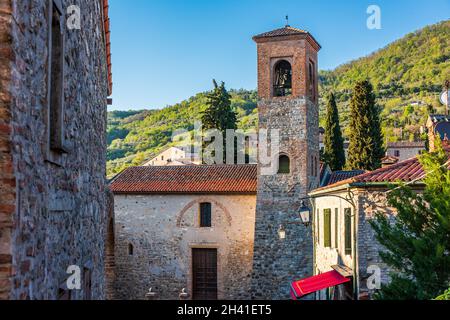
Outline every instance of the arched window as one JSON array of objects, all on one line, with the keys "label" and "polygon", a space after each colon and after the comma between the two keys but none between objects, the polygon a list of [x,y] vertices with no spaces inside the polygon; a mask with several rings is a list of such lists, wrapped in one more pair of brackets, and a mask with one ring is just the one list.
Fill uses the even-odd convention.
[{"label": "arched window", "polygon": [[291,65],[288,61],[284,60],[279,60],[281,61],[277,62],[274,68],[273,85],[273,95],[276,97],[290,96],[292,93],[292,69]]},{"label": "arched window", "polygon": [[281,174],[289,174],[290,172],[290,161],[289,157],[285,155],[281,155],[279,158],[279,168],[278,173]]},{"label": "arched window", "polygon": [[211,203],[200,203],[200,227],[203,228],[208,228],[212,227],[212,207]]},{"label": "arched window", "polygon": [[130,243],[128,246],[128,251],[129,255],[133,255],[134,253],[134,248],[132,244]]}]

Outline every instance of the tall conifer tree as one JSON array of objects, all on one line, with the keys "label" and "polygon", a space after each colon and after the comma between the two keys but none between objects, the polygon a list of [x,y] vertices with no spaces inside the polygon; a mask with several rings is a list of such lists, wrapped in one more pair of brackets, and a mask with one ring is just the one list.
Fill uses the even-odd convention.
[{"label": "tall conifer tree", "polygon": [[333,171],[340,170],[344,167],[346,158],[345,160],[344,142],[342,136],[337,105],[336,104],[335,98],[333,93],[330,93],[327,100],[326,115],[326,119],[324,141],[325,150],[324,154],[324,158],[327,163]]},{"label": "tall conifer tree", "polygon": [[349,169],[374,170],[381,167],[381,160],[384,156],[383,137],[379,115],[379,109],[375,103],[375,96],[373,92],[373,88],[369,81],[365,80],[356,83],[352,96],[350,104],[351,113],[350,118],[350,136],[349,155],[347,165]]},{"label": "tall conifer tree", "polygon": [[225,87],[225,83],[222,81],[220,87],[215,80],[213,80],[214,89],[209,93],[207,95],[206,108],[202,114],[201,120],[204,129],[215,129],[219,131],[223,134],[224,152],[224,159],[226,159],[226,151],[225,147],[226,143],[226,129],[237,129],[237,116],[231,105],[231,97]]}]

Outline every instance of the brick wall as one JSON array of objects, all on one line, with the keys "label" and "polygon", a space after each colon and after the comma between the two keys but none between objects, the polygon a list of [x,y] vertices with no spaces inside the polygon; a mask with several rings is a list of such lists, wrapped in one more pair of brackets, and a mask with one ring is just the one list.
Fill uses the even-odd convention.
[{"label": "brick wall", "polygon": [[[0,48],[2,52],[0,110],[0,187],[2,193],[0,209],[0,232],[3,244],[0,249],[0,287],[5,289],[4,274],[11,272],[7,264],[12,262],[13,271],[10,280],[9,297],[13,299],[56,299],[60,288],[67,278],[66,269],[71,265],[90,268],[92,275],[92,298],[101,298],[105,297],[104,258],[107,213],[105,193],[106,129],[107,72],[101,1],[81,0],[62,0],[63,13],[69,5],[74,4],[80,6],[82,18],[81,30],[65,30],[64,65],[65,70],[64,97],[65,110],[63,124],[66,140],[70,146],[69,152],[58,157],[57,163],[48,161],[48,130],[46,117],[48,105],[48,22],[50,1],[33,1],[12,0],[0,2]],[[85,293],[81,290],[72,292],[72,299],[82,299]],[[10,22],[10,41],[5,35],[5,20]],[[9,248],[5,245],[9,239],[11,243]],[[12,261],[8,256],[8,249],[12,256]]]},{"label": "brick wall", "polygon": [[[259,168],[253,269],[252,282],[252,299],[290,299],[290,282],[312,275],[313,250],[311,228],[307,228],[301,224],[289,224],[298,220],[298,210],[301,205],[301,198],[305,197],[308,191],[318,186],[318,177],[312,167],[318,167],[319,155],[319,131],[317,99],[310,95],[308,90],[311,79],[306,77],[308,60],[314,61],[317,70],[317,52],[305,38],[299,39],[294,37],[258,42],[258,95],[259,129],[278,129],[280,134],[280,153],[290,157],[290,174],[261,175],[261,167]],[[272,97],[273,70],[275,64],[281,59],[287,60],[292,65],[292,95],[285,97]],[[284,225],[287,234],[284,240],[279,240],[278,231],[279,225]]]}]

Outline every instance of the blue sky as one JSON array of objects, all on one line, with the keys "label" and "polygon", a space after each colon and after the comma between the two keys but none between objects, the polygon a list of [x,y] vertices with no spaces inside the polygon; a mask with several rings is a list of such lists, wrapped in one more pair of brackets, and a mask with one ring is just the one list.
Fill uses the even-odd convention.
[{"label": "blue sky", "polygon": [[[450,0],[340,0],[176,0],[110,0],[110,13],[112,33],[112,56],[114,84],[113,105],[108,110],[150,109],[159,108],[179,102],[197,93],[211,89],[213,78],[226,82],[227,88],[256,89],[256,46],[251,39],[253,35],[285,26],[284,16],[289,13],[291,26],[309,30],[323,47],[319,59],[319,69],[331,69],[341,64],[368,54],[409,33],[428,25],[450,18]],[[366,26],[368,5],[377,4],[381,8],[382,30],[369,30]]]}]

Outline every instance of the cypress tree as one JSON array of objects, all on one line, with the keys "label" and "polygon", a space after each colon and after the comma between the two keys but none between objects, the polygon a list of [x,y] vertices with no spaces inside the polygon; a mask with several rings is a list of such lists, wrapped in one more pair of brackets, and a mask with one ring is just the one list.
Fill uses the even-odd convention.
[{"label": "cypress tree", "polygon": [[344,142],[342,136],[339,119],[338,109],[336,103],[334,94],[330,93],[327,100],[326,115],[326,119],[324,141],[325,150],[324,155],[324,159],[333,171],[340,170],[344,167],[346,159],[345,160]]},{"label": "cypress tree", "polygon": [[373,88],[369,81],[365,80],[356,83],[352,96],[350,104],[351,113],[350,118],[350,136],[349,155],[347,165],[349,169],[374,170],[381,167],[381,160],[384,156],[383,139],[379,114],[380,112],[378,107],[375,103],[375,96],[373,92]]},{"label": "cypress tree", "polygon": [[237,129],[237,116],[232,107],[231,102],[231,97],[225,87],[225,83],[222,81],[220,87],[215,80],[213,80],[214,89],[209,93],[207,95],[206,108],[202,114],[201,119],[204,130],[213,129],[219,130],[223,134],[224,154],[224,159],[226,159],[226,152],[225,148],[226,142],[226,129]]}]

